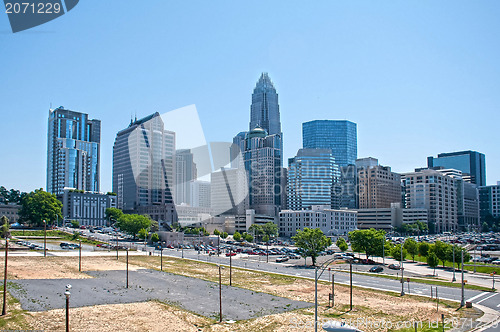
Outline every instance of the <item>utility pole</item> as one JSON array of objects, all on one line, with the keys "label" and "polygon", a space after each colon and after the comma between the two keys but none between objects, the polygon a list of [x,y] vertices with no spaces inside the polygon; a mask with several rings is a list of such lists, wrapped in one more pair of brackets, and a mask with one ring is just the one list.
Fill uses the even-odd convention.
[{"label": "utility pole", "polygon": [[352,311],[353,304],[351,303],[353,302],[352,299],[353,299],[352,292],[353,283],[352,282],[352,260],[350,260],[350,310]]},{"label": "utility pole", "polygon": [[81,257],[82,259],[81,254],[81,248],[82,250],[81,245],[81,239],[79,242],[79,272],[81,272]]},{"label": "utility pole", "polygon": [[3,295],[3,299],[2,316],[5,316],[6,314],[6,303],[7,283],[7,273],[8,253],[8,246],[9,240],[6,236],[5,253],[5,257],[4,276],[4,282]]},{"label": "utility pole", "polygon": [[403,253],[404,241],[401,245],[401,274],[402,272],[401,281],[401,291],[400,295],[403,296],[405,295],[404,288],[404,275],[403,258]]},{"label": "utility pole", "polygon": [[464,252],[465,251],[461,250],[461,259],[462,269],[461,274],[462,278],[461,293],[461,306],[462,308],[465,304],[464,286]]},{"label": "utility pole", "polygon": [[455,282],[456,281],[455,272],[455,245],[451,246],[453,247],[453,275],[452,282]]},{"label": "utility pole", "polygon": [[126,288],[129,288],[129,261],[128,257],[129,257],[128,249],[127,248],[126,255]]},{"label": "utility pole", "polygon": [[43,220],[44,226],[44,257],[46,257],[46,250],[47,252],[46,247],[46,227],[47,225],[46,220]]}]

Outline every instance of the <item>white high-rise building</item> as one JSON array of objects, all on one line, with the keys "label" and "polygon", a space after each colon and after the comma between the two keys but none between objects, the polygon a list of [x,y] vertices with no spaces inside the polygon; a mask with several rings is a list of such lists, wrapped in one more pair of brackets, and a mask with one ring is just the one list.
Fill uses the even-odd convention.
[{"label": "white high-rise building", "polygon": [[211,208],[211,182],[205,181],[195,180],[190,182],[190,191],[191,199],[190,197],[191,206],[194,207]]},{"label": "white high-rise building", "polygon": [[403,181],[405,188],[405,196],[406,208],[413,209],[427,209],[429,228],[439,233],[447,231],[458,231],[458,209],[456,180],[451,177],[432,169],[421,169],[410,173],[403,174]]},{"label": "white high-rise building", "polygon": [[159,113],[157,112],[139,120],[131,121],[130,125],[125,129],[118,132],[115,141],[113,149],[113,190],[117,195],[117,208],[130,211],[138,208],[155,206],[155,211],[160,206],[168,206],[169,214],[173,205],[173,190],[175,183],[174,173],[175,165],[175,133],[164,129],[164,124]]}]

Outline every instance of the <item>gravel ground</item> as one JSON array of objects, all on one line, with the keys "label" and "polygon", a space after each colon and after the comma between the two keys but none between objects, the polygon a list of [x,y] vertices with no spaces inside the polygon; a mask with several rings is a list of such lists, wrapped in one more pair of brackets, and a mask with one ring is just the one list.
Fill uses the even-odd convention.
[{"label": "gravel ground", "polygon": [[[46,279],[12,280],[10,290],[13,296],[20,300],[22,308],[29,311],[42,311],[64,308],[65,302],[64,291],[67,284],[72,284],[70,307],[79,307],[106,304],[115,304],[141,302],[152,300],[159,300],[166,303],[176,305],[184,309],[212,318],[218,317],[219,307],[219,284],[211,282],[152,270],[129,271],[129,289],[125,288],[125,271],[93,271],[87,272],[95,278],[85,279]],[[311,306],[310,303],[292,300],[263,293],[222,285],[222,302],[224,319],[239,320],[253,318]]]}]

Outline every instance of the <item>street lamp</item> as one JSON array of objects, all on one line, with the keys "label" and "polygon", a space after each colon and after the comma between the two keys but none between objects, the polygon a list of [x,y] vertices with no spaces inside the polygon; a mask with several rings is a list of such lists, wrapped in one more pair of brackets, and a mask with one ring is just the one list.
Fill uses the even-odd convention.
[{"label": "street lamp", "polygon": [[43,220],[44,226],[44,257],[46,257],[46,227],[47,223],[46,220]]},{"label": "street lamp", "polygon": [[66,332],[69,332],[69,300],[71,295],[70,291],[72,287],[69,283],[67,286],[66,284],[66,290],[64,294],[66,298]]},{"label": "street lamp", "polygon": [[464,250],[461,250],[461,259],[462,269],[461,273],[462,277],[461,283],[462,281],[461,290],[461,306],[462,308],[465,304],[464,284]]},{"label": "street lamp", "polygon": [[451,246],[453,247],[453,275],[452,282],[455,282],[456,281],[455,272],[455,245]]},{"label": "street lamp", "polygon": [[9,240],[7,236],[6,236],[5,255],[4,277],[4,282],[3,297],[3,301],[2,316],[5,316],[6,314],[6,303],[7,283],[7,273],[8,253],[8,246]]},{"label": "street lamp", "polygon": [[404,275],[403,258],[403,250],[406,239],[405,239],[401,245],[401,288],[402,286],[400,295],[403,296],[405,295],[404,288]]},{"label": "street lamp", "polygon": [[[314,320],[314,324],[315,332],[319,331],[318,330],[318,297],[317,284],[319,279],[329,264],[330,264],[337,259],[335,258],[331,258],[322,264],[322,265],[315,267],[315,307]],[[351,311],[352,309],[352,263],[351,265]],[[318,270],[320,270],[320,272],[318,275]]]},{"label": "street lamp", "polygon": [[219,317],[219,322],[222,322],[222,292],[221,271],[224,267],[220,265],[218,265],[219,271],[219,312],[220,310]]},{"label": "street lamp", "polygon": [[129,252],[127,247],[126,254],[126,288],[129,288],[129,261],[128,256],[129,258]]}]

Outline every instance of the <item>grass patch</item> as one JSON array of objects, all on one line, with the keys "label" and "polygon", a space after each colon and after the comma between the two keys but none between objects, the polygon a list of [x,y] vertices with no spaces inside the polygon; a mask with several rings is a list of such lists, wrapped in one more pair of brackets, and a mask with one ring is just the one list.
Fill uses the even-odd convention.
[{"label": "grass patch", "polygon": [[[11,296],[9,292],[7,292],[6,316],[0,319],[0,330],[30,330],[31,327],[26,320],[26,315],[27,311],[21,309],[19,301],[15,298]],[[0,285],[0,293],[3,297],[3,285]],[[8,287],[13,285],[10,283],[8,283]]]},{"label": "grass patch", "polygon": [[[478,262],[476,262],[476,272],[490,274],[494,272],[495,272],[500,275],[500,266],[497,267],[487,266],[484,265],[493,265],[491,264],[486,264]],[[415,256],[415,262],[427,263],[426,261],[426,257],[420,256]],[[464,267],[465,272],[466,271],[474,271],[474,266],[467,266],[468,264],[472,265],[474,263],[472,262],[468,262]],[[445,267],[449,268],[453,268],[453,262],[445,262]],[[408,255],[405,259],[407,260],[405,261],[412,261],[412,257]],[[440,261],[438,268],[443,268],[442,262]],[[456,267],[460,266],[457,261],[454,267]],[[476,254],[479,254],[479,251],[476,251]]]},{"label": "grass patch", "polygon": [[[95,245],[105,243],[103,242],[94,240],[90,240],[84,237],[80,236],[76,237],[75,235],[65,232],[57,230],[48,230],[46,235],[49,237],[58,237],[62,240],[77,243],[81,240],[81,242],[86,244]],[[12,231],[11,234],[13,237],[34,236],[41,237],[43,240],[44,234],[44,230],[38,230],[36,231]]]}]

